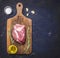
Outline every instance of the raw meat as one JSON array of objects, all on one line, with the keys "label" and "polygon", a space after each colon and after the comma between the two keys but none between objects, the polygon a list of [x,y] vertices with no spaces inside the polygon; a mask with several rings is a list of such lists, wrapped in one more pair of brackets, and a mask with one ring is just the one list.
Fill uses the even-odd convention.
[{"label": "raw meat", "polygon": [[12,29],[12,36],[15,41],[21,44],[24,44],[25,42],[25,25],[15,24]]}]

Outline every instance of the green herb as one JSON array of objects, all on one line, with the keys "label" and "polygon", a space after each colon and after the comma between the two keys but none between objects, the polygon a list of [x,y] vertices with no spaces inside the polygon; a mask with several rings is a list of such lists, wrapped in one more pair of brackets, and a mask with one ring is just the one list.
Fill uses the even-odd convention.
[{"label": "green herb", "polygon": [[12,37],[11,38],[11,33],[12,32],[8,31],[10,38],[10,39],[13,45],[14,41]]},{"label": "green herb", "polygon": [[8,33],[10,37],[10,39],[13,45],[14,41],[11,35],[12,26],[9,32],[8,30]]},{"label": "green herb", "polygon": [[27,37],[28,41],[27,44],[27,48],[23,49],[26,51],[23,53],[27,52],[30,47],[30,27],[28,27],[27,30]]}]

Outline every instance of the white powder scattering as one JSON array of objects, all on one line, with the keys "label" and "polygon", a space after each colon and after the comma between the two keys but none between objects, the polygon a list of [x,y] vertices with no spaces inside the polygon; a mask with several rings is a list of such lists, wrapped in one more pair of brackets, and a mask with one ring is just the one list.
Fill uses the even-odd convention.
[{"label": "white powder scattering", "polygon": [[48,32],[48,36],[51,36],[52,33],[50,32]]}]

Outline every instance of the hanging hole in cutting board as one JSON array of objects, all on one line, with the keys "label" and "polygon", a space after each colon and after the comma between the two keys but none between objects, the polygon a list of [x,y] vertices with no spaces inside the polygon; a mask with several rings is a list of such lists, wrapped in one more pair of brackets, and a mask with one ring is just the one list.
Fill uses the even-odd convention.
[{"label": "hanging hole in cutting board", "polygon": [[18,6],[21,7],[20,3]]}]

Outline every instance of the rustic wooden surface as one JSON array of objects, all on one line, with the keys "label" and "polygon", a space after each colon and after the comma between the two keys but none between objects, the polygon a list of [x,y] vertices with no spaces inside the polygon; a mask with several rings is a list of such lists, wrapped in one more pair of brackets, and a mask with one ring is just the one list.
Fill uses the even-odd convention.
[{"label": "rustic wooden surface", "polygon": [[[24,16],[22,13],[23,6],[22,3],[19,3],[16,5],[17,13],[14,17],[8,19],[7,22],[7,53],[8,51],[8,47],[13,44],[14,45],[16,45],[18,49],[17,53],[15,54],[30,54],[32,51],[32,20]],[[11,28],[12,28],[15,23],[16,25],[16,23],[20,24],[24,24],[26,27],[26,41],[24,45],[22,45],[14,41],[12,44],[11,40],[11,35],[10,37],[11,33]],[[30,33],[29,34],[29,40],[28,37],[27,30],[29,29]],[[27,47],[30,46],[29,48]],[[10,33],[9,34],[9,32],[10,32]]]}]

